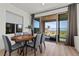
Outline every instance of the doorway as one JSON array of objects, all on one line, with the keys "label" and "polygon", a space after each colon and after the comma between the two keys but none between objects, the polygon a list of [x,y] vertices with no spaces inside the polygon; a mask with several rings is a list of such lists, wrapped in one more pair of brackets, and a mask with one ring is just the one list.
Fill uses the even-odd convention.
[{"label": "doorway", "polygon": [[64,14],[60,14],[58,15],[59,19],[58,18],[59,22],[58,20],[59,27],[58,25],[59,29],[58,27],[59,35],[59,40],[58,41],[62,42],[66,42],[66,41],[68,34],[68,13],[62,13]]},{"label": "doorway", "polygon": [[46,21],[45,24],[45,35],[49,36],[51,38],[48,40],[52,41],[56,41],[56,37],[57,29],[56,31],[57,27],[57,23],[56,20],[52,20],[54,21]]},{"label": "doorway", "polygon": [[64,13],[60,14],[56,14],[54,15],[44,16],[39,18],[35,18],[34,23],[35,24],[34,27],[34,33],[36,33],[40,32],[46,35],[47,36],[48,36],[53,40],[51,41],[61,42],[65,42],[67,38],[68,34],[68,13]]}]

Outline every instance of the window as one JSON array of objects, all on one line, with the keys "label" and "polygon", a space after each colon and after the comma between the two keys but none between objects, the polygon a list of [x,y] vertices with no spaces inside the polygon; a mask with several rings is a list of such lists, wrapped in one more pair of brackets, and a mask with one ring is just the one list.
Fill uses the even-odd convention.
[{"label": "window", "polygon": [[16,24],[16,32],[22,32],[22,25],[20,24]]},{"label": "window", "polygon": [[10,23],[6,23],[6,34],[15,33],[15,24]]},{"label": "window", "polygon": [[23,22],[23,17],[19,15],[9,11],[6,11],[6,34],[10,34],[18,32],[22,32],[23,24],[22,26]]},{"label": "window", "polygon": [[45,22],[45,35],[51,36],[55,36],[56,34],[56,21],[52,21],[50,22]]},{"label": "window", "polygon": [[40,23],[38,19],[35,19],[34,22],[34,33],[38,33],[39,32],[40,24],[38,23]]},{"label": "window", "polygon": [[[10,34],[18,32],[22,32],[22,28],[23,28],[21,24],[18,24],[6,23],[6,34]],[[16,31],[14,30],[16,29]],[[15,27],[16,25],[16,28]]]}]

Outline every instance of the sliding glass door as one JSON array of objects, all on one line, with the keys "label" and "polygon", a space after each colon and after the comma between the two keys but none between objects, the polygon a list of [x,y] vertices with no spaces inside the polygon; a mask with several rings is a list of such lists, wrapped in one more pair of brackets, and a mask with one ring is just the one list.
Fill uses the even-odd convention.
[{"label": "sliding glass door", "polygon": [[45,24],[45,35],[49,36],[51,38],[48,40],[55,41],[56,41],[56,37],[57,29],[56,31],[57,27],[57,21],[56,20],[52,20],[50,21],[46,21]]},{"label": "sliding glass door", "polygon": [[59,14],[58,16],[58,20],[54,20],[48,21],[45,22],[45,34],[48,36],[52,37],[52,41],[54,38],[55,37],[56,37],[55,41],[58,42],[65,42],[67,38],[68,34],[68,14],[66,13],[62,13],[64,14]]},{"label": "sliding glass door", "polygon": [[66,41],[67,35],[67,31],[68,33],[67,29],[68,25],[68,20],[60,20],[60,39],[59,37],[60,41]]},{"label": "sliding glass door", "polygon": [[67,38],[68,32],[68,14],[66,13],[62,14],[59,14],[59,23],[58,21],[59,25],[59,30],[58,28],[59,32],[59,41],[65,42]]},{"label": "sliding glass door", "polygon": [[[63,41],[64,43],[66,41],[68,33],[68,13],[61,13],[63,14],[59,14],[49,17],[48,15],[47,18],[42,17],[44,18],[42,20],[44,21],[40,21],[40,18],[35,18],[34,23],[34,33],[36,33],[40,32],[40,31],[51,38],[51,39],[57,42]],[[40,30],[42,29],[43,31]],[[54,39],[55,39],[56,40],[54,40]]]}]

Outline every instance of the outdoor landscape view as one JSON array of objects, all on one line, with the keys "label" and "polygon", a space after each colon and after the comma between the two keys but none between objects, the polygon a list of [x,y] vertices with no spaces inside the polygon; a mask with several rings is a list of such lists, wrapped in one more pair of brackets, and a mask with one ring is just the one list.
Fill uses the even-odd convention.
[{"label": "outdoor landscape view", "polygon": [[[45,34],[51,36],[55,36],[56,34],[56,29],[57,31],[56,26],[56,21],[52,21],[54,22],[46,22],[45,25]],[[67,37],[67,20],[62,20],[64,21],[60,21],[60,41],[65,41]]]},{"label": "outdoor landscape view", "polygon": [[[53,22],[45,22],[45,35],[52,36],[53,38],[56,34],[56,29],[57,31],[56,26],[56,21],[51,21]],[[62,20],[64,21],[60,21],[60,41],[65,41],[67,37],[67,25],[68,27],[67,23],[68,25],[67,20]],[[39,25],[40,25],[39,21],[34,20],[34,31],[35,33],[39,32]]]}]

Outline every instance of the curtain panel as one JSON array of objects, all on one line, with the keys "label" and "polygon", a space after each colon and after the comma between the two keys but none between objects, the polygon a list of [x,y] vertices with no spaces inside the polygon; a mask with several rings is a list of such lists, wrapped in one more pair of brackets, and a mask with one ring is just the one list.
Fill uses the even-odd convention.
[{"label": "curtain panel", "polygon": [[34,18],[35,14],[31,14],[31,31],[33,36],[34,32],[34,22],[35,16]]},{"label": "curtain panel", "polygon": [[68,39],[66,40],[66,44],[72,46],[74,46],[74,36],[77,36],[77,4],[72,4],[68,6],[68,21],[69,21],[68,25],[69,23],[68,28],[69,26],[68,31]]}]

